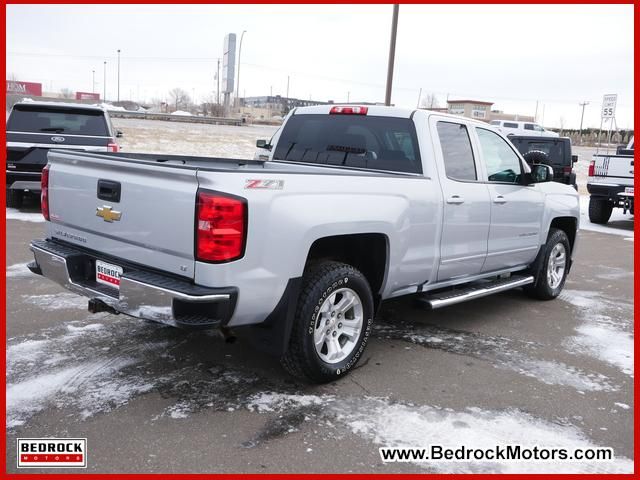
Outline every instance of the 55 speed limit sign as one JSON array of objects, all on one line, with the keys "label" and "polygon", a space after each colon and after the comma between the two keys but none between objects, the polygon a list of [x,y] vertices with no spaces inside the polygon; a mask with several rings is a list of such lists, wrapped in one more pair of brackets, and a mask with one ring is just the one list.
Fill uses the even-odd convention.
[{"label": "55 speed limit sign", "polygon": [[609,95],[604,95],[602,105],[602,109],[601,116],[603,119],[615,117],[615,112],[617,100],[617,94],[607,94]]}]

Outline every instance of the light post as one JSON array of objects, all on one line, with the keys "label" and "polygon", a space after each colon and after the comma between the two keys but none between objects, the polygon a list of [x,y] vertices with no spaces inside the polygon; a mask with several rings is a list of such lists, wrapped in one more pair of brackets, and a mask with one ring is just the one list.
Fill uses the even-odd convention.
[{"label": "light post", "polygon": [[103,88],[103,101],[106,102],[106,77],[107,79],[106,73],[106,69],[107,63],[105,60],[103,63],[104,69]]},{"label": "light post", "polygon": [[391,33],[389,53],[387,77],[385,100],[385,106],[391,106],[391,96],[394,64],[396,43],[399,6],[398,4],[393,4],[393,11]]},{"label": "light post", "polygon": [[95,93],[95,69],[92,69],[92,93]]},{"label": "light post", "polygon": [[247,30],[243,30],[240,40],[238,54],[238,74],[236,91],[237,107],[240,107],[240,98],[239,100],[240,90],[239,88],[240,84],[240,78],[241,56],[241,51],[242,47],[243,37]]},{"label": "light post", "polygon": [[117,100],[119,103],[120,99],[120,55],[121,51],[119,48],[117,51],[118,56],[117,61]]},{"label": "light post", "polygon": [[581,144],[582,142],[582,138],[583,122],[584,116],[585,106],[589,104],[589,102],[583,101],[585,102],[579,104],[581,107],[582,105],[582,111],[580,125],[579,134],[579,138],[578,140]]}]

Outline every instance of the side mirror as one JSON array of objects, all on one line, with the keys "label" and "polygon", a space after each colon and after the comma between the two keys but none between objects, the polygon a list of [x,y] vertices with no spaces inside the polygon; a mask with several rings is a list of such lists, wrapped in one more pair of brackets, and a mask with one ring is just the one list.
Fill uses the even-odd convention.
[{"label": "side mirror", "polygon": [[118,130],[116,132],[116,137],[118,138],[122,138],[124,135],[122,131]]},{"label": "side mirror", "polygon": [[531,166],[531,179],[532,183],[541,183],[548,182],[553,180],[554,172],[553,168],[551,166],[544,164],[535,164]]},{"label": "side mirror", "polygon": [[579,158],[578,155],[572,155],[571,158],[573,163],[577,163]]},{"label": "side mirror", "polygon": [[264,149],[271,150],[271,145],[267,142],[269,141],[262,139],[260,139],[256,141],[256,147],[259,148]]}]

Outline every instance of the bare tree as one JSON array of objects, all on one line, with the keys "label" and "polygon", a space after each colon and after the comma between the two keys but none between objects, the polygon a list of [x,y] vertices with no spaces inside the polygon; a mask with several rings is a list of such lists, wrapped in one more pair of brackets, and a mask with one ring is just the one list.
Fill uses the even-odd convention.
[{"label": "bare tree", "polygon": [[169,94],[172,100],[172,103],[176,110],[178,110],[182,107],[185,108],[189,106],[190,100],[189,96],[186,91],[180,88],[176,87],[171,90]]},{"label": "bare tree", "polygon": [[434,108],[438,108],[439,106],[439,102],[437,96],[433,93],[429,93],[431,94],[427,94],[422,100],[421,103],[421,107],[429,109]]},{"label": "bare tree", "polygon": [[61,98],[70,99],[74,97],[74,94],[72,90],[68,88],[62,88],[60,91]]}]

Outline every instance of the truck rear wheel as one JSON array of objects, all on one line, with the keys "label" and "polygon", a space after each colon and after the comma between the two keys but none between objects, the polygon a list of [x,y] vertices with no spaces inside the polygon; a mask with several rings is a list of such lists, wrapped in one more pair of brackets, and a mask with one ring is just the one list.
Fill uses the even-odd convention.
[{"label": "truck rear wheel", "polygon": [[23,203],[23,192],[18,190],[6,189],[6,206],[12,208],[20,208]]},{"label": "truck rear wheel", "polygon": [[347,264],[331,261],[325,261],[310,267],[304,277],[288,348],[281,360],[282,365],[291,374],[306,381],[317,383],[326,383],[341,377],[354,367],[361,357],[371,332],[374,310],[372,293],[366,278],[355,268]]},{"label": "truck rear wheel", "polygon": [[551,300],[557,297],[561,292],[564,286],[570,265],[570,261],[571,249],[569,239],[564,231],[556,228],[551,228],[548,235],[547,241],[540,251],[534,263],[531,267],[529,273],[534,276],[534,283],[527,285],[523,288],[526,294],[534,298],[542,300]]},{"label": "truck rear wheel", "polygon": [[591,196],[589,203],[589,208],[588,212],[590,221],[597,224],[606,224],[609,220],[611,216],[613,208],[613,205],[605,198]]}]

